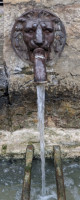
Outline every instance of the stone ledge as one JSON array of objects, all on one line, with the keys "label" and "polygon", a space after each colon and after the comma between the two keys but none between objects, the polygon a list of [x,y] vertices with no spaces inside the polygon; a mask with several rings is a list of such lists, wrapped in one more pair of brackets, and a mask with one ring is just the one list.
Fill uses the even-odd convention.
[{"label": "stone ledge", "polygon": [[13,4],[22,3],[26,3],[30,1],[31,0],[13,0],[15,1],[11,0],[4,0],[4,4],[10,3]]},{"label": "stone ledge", "polygon": [[[36,129],[22,129],[14,132],[10,132],[1,130],[0,133],[0,156],[4,156],[5,158],[6,154],[8,156],[12,155],[15,157],[16,154],[19,158],[25,155],[27,145],[32,144],[33,144],[34,148],[34,153],[35,157],[41,156],[40,155],[40,144],[39,134]],[[47,128],[45,130],[45,151],[46,157],[52,157],[53,155],[53,145],[60,145],[61,148],[62,158],[73,158],[80,157],[80,129],[63,129],[54,127],[53,129]]]},{"label": "stone ledge", "polygon": [[[57,3],[56,0],[54,0],[54,3],[53,0],[50,0],[50,2],[48,3],[49,2],[46,0],[40,1],[42,0],[34,0],[34,1],[37,3],[47,4],[46,5],[48,4],[46,3],[54,5],[63,4],[61,5],[66,5],[70,4],[79,3],[79,0],[68,0],[64,2],[63,0],[57,0]],[[31,2],[32,1],[33,4],[33,1],[33,0],[10,0],[3,0],[5,4],[6,3],[16,4],[19,3],[24,3]]]}]

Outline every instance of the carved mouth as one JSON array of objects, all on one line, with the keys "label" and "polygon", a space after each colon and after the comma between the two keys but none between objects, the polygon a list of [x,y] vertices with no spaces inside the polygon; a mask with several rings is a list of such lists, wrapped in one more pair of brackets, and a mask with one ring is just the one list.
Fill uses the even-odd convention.
[{"label": "carved mouth", "polygon": [[41,49],[42,49],[46,52],[50,51],[49,50],[49,48],[43,47],[34,47],[36,48],[32,48],[29,50],[32,54],[35,50],[37,51]]},{"label": "carved mouth", "polygon": [[45,48],[36,47],[38,48],[35,48],[29,51],[30,54],[29,55],[32,62],[33,62],[34,58],[45,59],[47,61],[49,58],[49,53],[48,52],[50,51],[43,49]]},{"label": "carved mouth", "polygon": [[36,48],[35,50],[34,48],[33,54],[39,57],[45,57],[45,50],[42,48]]},{"label": "carved mouth", "polygon": [[50,48],[49,44],[48,44],[46,40],[43,44],[35,44],[34,41],[31,41],[31,44],[29,46],[29,51],[33,52],[34,50],[39,48],[43,49],[48,52]]}]

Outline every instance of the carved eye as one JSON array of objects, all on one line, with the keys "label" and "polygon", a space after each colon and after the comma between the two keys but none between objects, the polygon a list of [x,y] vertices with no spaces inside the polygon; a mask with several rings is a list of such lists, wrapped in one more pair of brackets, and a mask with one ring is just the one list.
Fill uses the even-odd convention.
[{"label": "carved eye", "polygon": [[45,30],[46,33],[50,33],[50,31],[49,30]]},{"label": "carved eye", "polygon": [[32,29],[26,29],[25,32],[31,34],[35,31]]},{"label": "carved eye", "polygon": [[28,31],[28,33],[33,33],[35,31],[31,29],[31,30]]},{"label": "carved eye", "polygon": [[45,31],[47,34],[53,32],[53,29],[45,29]]}]

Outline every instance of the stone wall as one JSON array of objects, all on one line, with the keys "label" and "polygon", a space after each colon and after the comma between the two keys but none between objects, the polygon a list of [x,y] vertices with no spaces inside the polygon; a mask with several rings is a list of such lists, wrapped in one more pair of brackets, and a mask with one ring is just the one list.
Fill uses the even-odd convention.
[{"label": "stone wall", "polygon": [[7,87],[8,86],[7,81],[7,75],[4,62],[3,55],[3,51],[4,35],[4,10],[2,6],[0,6],[0,129],[6,129],[6,124],[8,124],[7,115],[7,108],[8,104],[7,91],[8,90]]},{"label": "stone wall", "polygon": [[[79,156],[79,146],[80,140],[79,131],[77,135],[76,134],[76,128],[80,128],[80,69],[79,64],[80,66],[80,4],[79,0],[69,0],[65,1],[61,0],[42,0],[13,0],[15,1],[8,0],[4,0],[4,61],[2,65],[3,73],[1,80],[2,85],[5,85],[2,95],[0,99],[1,115],[0,128],[11,132],[8,133],[14,133],[14,131],[26,128],[28,133],[28,130],[33,128],[33,133],[37,127],[37,103],[36,86],[34,83],[33,67],[31,66],[29,62],[24,62],[17,56],[12,47],[11,42],[11,31],[16,19],[22,14],[30,9],[37,8],[42,8],[50,11],[56,14],[63,22],[65,26],[67,37],[66,44],[61,56],[56,63],[47,67],[47,79],[48,81],[46,85],[46,96],[45,119],[45,135],[49,131],[46,143],[47,144],[51,134],[50,130],[52,130],[54,133],[53,128],[56,130],[54,135],[56,136],[55,143],[52,138],[52,143],[50,142],[48,146],[54,144],[60,144],[63,149],[63,155],[66,155],[64,152],[66,151],[68,156],[71,156],[70,151],[75,155]],[[71,140],[68,136],[71,134],[71,138],[73,133],[73,138],[75,138],[75,142]],[[59,134],[57,131],[62,130],[60,137],[61,137],[62,143],[60,141]],[[71,129],[72,133],[69,130],[69,135],[67,131],[66,133],[66,128]],[[28,142],[29,142],[33,136],[30,135]],[[1,149],[5,143],[4,141],[1,145]],[[0,22],[3,25],[2,20]],[[63,127],[65,129],[59,129]],[[3,27],[2,28],[2,34],[3,32]],[[23,143],[21,138],[20,142],[21,141]],[[68,137],[68,141],[66,138]],[[2,131],[1,136],[2,138]],[[68,145],[70,148],[69,150]],[[23,146],[22,151],[23,153]],[[76,138],[74,136],[76,135]],[[25,141],[25,135],[24,138]]]}]

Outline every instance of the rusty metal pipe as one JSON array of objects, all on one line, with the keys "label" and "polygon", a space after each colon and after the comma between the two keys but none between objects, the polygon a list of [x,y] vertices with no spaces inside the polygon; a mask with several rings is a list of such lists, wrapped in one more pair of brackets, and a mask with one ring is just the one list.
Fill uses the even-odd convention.
[{"label": "rusty metal pipe", "polygon": [[56,180],[57,188],[57,192],[58,200],[66,200],[65,191],[64,183],[63,172],[62,168],[61,155],[60,147],[56,145],[53,147],[54,155],[54,163],[56,175]]},{"label": "rusty metal pipe", "polygon": [[44,49],[40,48],[36,49],[34,51],[34,81],[38,83],[45,83],[47,79],[46,68],[45,64],[46,58],[45,57],[45,53]]}]

